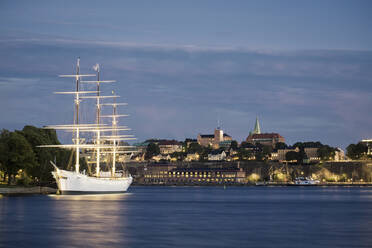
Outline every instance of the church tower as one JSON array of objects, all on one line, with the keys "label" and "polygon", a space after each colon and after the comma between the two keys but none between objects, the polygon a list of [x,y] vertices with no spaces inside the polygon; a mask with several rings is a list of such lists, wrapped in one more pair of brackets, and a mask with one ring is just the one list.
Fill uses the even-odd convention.
[{"label": "church tower", "polygon": [[261,134],[260,126],[259,121],[257,116],[256,119],[256,120],[254,129],[252,134]]}]

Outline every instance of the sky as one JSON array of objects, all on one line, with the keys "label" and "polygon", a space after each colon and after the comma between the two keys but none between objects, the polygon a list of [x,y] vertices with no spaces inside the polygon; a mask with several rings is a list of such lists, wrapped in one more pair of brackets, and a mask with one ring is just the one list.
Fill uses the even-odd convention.
[{"label": "sky", "polygon": [[[92,66],[97,63],[101,64],[103,80],[118,80],[114,85],[103,85],[104,92],[109,93],[113,90],[129,105],[120,109],[120,113],[129,113],[129,117],[121,120],[121,125],[128,125],[139,141],[154,138],[176,139],[195,138],[198,133],[211,134],[219,121],[223,130],[239,142],[244,141],[254,126],[256,116],[260,119],[261,131],[280,133],[289,145],[299,141],[316,141],[342,148],[366,138],[372,138],[372,24],[372,1],[315,0],[311,1],[284,0],[238,1],[87,1],[5,1],[0,1],[0,127],[11,130],[22,129],[24,125],[40,126],[55,124],[68,124],[73,122],[73,102],[71,96],[52,95],[54,91],[73,90],[73,80],[58,78],[58,74],[72,74],[77,58],[81,58],[81,73],[94,73]],[[66,141],[67,134],[59,134],[62,141]],[[91,85],[84,88],[93,89]]]}]

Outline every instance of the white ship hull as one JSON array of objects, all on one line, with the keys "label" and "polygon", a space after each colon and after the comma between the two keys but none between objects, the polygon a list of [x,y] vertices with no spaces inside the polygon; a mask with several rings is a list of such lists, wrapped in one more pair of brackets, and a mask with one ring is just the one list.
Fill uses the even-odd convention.
[{"label": "white ship hull", "polygon": [[133,178],[131,176],[127,177],[122,177],[112,178],[108,177],[103,178],[93,177],[83,174],[71,171],[62,170],[57,168],[52,172],[53,176],[56,180],[59,191],[59,193],[64,194],[98,194],[117,193],[121,193],[126,192],[132,182]]}]

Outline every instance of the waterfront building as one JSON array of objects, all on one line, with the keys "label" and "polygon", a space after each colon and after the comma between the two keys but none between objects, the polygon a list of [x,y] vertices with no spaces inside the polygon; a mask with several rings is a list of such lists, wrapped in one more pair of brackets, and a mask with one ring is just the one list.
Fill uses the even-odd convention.
[{"label": "waterfront building", "polygon": [[144,167],[144,182],[147,183],[151,182],[153,180],[157,179],[158,182],[160,182],[160,180],[163,180],[168,177],[168,172],[176,168],[176,166],[171,164],[165,163],[167,164],[151,164]]},{"label": "waterfront building", "polygon": [[208,160],[211,161],[221,161],[225,160],[227,156],[226,155],[225,151],[223,150],[213,150],[212,152],[208,154]]},{"label": "waterfront building", "polygon": [[320,148],[314,147],[310,147],[306,148],[305,146],[304,150],[307,156],[308,160],[309,161],[311,162],[316,161],[320,161],[320,157],[318,155],[318,149]]},{"label": "waterfront building", "polygon": [[345,159],[345,153],[341,148],[337,148],[335,152],[334,161],[344,161]]},{"label": "waterfront building", "polygon": [[201,156],[197,153],[188,153],[185,159],[185,161],[189,162],[192,161],[198,161],[200,157]]},{"label": "waterfront building", "polygon": [[286,154],[291,151],[298,152],[300,151],[298,147],[288,147],[285,149],[279,149],[271,153],[271,160],[273,160],[277,161],[282,162],[286,160]]},{"label": "waterfront building", "polygon": [[159,140],[158,144],[160,151],[161,154],[170,154],[176,152],[181,152],[183,151],[183,147],[181,143],[175,140]]},{"label": "waterfront building", "polygon": [[152,157],[152,160],[155,160],[156,162],[163,161],[171,161],[171,158],[169,154],[159,154],[157,155]]},{"label": "waterfront building", "polygon": [[246,178],[246,173],[240,168],[177,168],[176,166],[168,165],[158,165],[148,165],[144,173],[144,182],[147,184],[180,184],[184,185],[205,184],[237,184],[244,183]]},{"label": "waterfront building", "polygon": [[220,146],[220,142],[228,141],[232,141],[232,137],[225,133],[224,133],[222,129],[219,128],[221,127],[217,127],[214,131],[214,134],[198,134],[197,141],[201,146],[208,147],[213,147],[214,149],[218,149]]},{"label": "waterfront building", "polygon": [[285,143],[285,139],[280,134],[276,133],[261,133],[261,130],[259,122],[258,117],[256,119],[255,126],[253,132],[250,132],[248,138],[247,136],[246,142],[250,143],[255,145],[259,143],[263,145],[275,147],[275,144],[280,142]]}]

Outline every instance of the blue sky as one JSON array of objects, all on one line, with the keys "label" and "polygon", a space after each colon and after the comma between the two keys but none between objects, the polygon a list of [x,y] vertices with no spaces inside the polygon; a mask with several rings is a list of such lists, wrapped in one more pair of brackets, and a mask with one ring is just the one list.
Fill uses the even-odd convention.
[{"label": "blue sky", "polygon": [[[130,105],[124,109],[131,117],[122,121],[133,128],[133,133],[141,140],[153,137],[183,139],[187,137],[195,138],[198,133],[211,133],[217,124],[217,118],[221,119],[223,129],[237,140],[242,141],[253,127],[255,118],[258,114],[263,132],[277,132],[284,136],[289,144],[299,141],[319,141],[335,146],[344,147],[361,139],[372,137],[370,110],[372,106],[372,16],[370,12],[372,5],[371,1],[264,1],[51,1],[1,1],[0,6],[0,58],[0,128],[19,129],[26,124],[38,125],[68,123],[72,121],[72,103],[70,97],[53,95],[52,91],[73,89],[72,82],[58,78],[58,74],[71,73],[77,57],[81,56],[82,72],[92,72],[92,64],[101,63],[104,79],[117,79],[116,90]],[[108,93],[114,86],[106,86]]]}]

